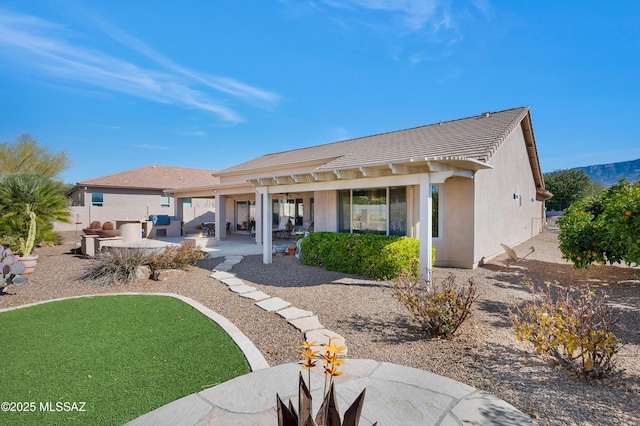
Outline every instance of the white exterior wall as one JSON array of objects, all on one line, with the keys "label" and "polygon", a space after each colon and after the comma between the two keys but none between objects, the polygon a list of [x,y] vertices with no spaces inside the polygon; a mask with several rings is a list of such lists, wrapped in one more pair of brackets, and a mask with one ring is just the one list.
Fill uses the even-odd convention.
[{"label": "white exterior wall", "polygon": [[501,146],[493,157],[491,163],[495,169],[479,171],[475,176],[475,204],[474,219],[475,225],[474,258],[474,266],[503,252],[502,243],[513,246],[528,240],[542,231],[542,202],[536,200],[536,188],[527,152],[522,130],[519,125]]}]

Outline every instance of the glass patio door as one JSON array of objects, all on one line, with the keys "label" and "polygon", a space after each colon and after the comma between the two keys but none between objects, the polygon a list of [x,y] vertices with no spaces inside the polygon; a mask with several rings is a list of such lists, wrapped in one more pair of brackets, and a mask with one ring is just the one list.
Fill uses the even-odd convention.
[{"label": "glass patio door", "polygon": [[256,210],[255,201],[236,201],[236,230],[249,231],[255,226],[255,214]]}]

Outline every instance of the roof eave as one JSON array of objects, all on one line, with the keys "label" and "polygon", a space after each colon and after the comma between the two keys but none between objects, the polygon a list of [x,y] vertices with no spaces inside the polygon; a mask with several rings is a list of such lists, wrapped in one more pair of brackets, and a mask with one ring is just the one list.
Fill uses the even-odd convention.
[{"label": "roof eave", "polygon": [[424,157],[419,158],[409,158],[397,161],[373,163],[337,168],[319,168],[311,171],[285,174],[264,175],[247,179],[252,186],[257,187],[298,184],[337,180],[352,180],[373,177],[382,177],[396,175],[433,173],[446,171],[464,177],[470,177],[470,173],[483,169],[492,169],[493,166],[472,158],[460,157]]}]

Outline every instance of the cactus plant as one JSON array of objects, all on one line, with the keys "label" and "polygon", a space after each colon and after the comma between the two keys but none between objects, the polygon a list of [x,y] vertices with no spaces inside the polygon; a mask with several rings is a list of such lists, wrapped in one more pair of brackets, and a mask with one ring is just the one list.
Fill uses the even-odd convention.
[{"label": "cactus plant", "polygon": [[92,221],[90,224],[89,228],[92,229],[102,229],[102,223],[99,221]]},{"label": "cactus plant", "polygon": [[19,251],[24,258],[30,256],[35,242],[36,232],[36,215],[28,206],[27,210],[29,217],[29,225],[27,237],[26,239],[22,238],[19,239]]},{"label": "cactus plant", "polygon": [[0,281],[0,293],[3,293],[5,288],[10,284],[21,285],[27,281],[27,278],[20,276],[25,270],[25,266],[18,261],[18,257],[11,251],[11,249],[0,246],[0,264],[2,271],[2,278]]},{"label": "cactus plant", "polygon": [[104,230],[114,230],[115,228],[113,223],[109,221],[103,223],[102,228]]}]

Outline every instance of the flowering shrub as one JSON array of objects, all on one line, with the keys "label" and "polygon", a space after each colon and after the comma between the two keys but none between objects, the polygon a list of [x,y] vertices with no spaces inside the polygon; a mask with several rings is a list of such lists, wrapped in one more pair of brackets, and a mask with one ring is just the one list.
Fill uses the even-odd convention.
[{"label": "flowering shrub", "polygon": [[434,336],[449,338],[454,334],[471,313],[472,304],[477,298],[475,284],[471,278],[467,285],[457,285],[455,281],[455,275],[449,274],[444,280],[428,279],[415,279],[408,275],[404,275],[389,285],[394,295],[422,325],[428,333]]},{"label": "flowering shrub", "polygon": [[581,376],[592,378],[603,378],[613,370],[613,357],[618,351],[620,342],[611,330],[619,320],[606,304],[607,294],[603,291],[599,295],[587,288],[576,289],[570,286],[564,287],[556,283],[545,282],[545,289],[537,289],[531,279],[526,278],[523,282],[534,295],[533,299],[516,308],[512,315],[515,334],[518,339],[532,344],[538,353],[550,355],[564,368]]}]

